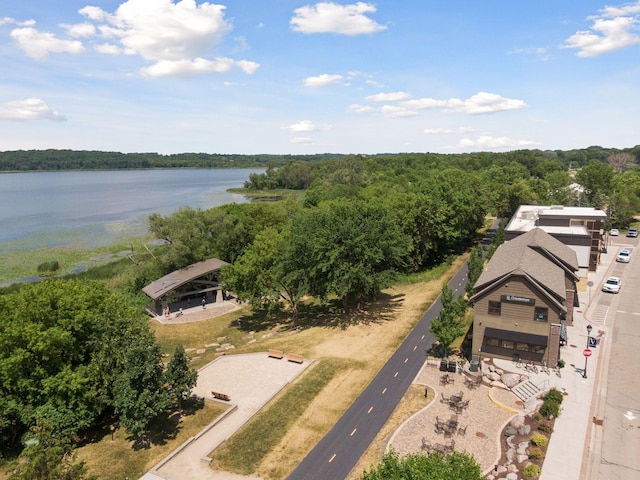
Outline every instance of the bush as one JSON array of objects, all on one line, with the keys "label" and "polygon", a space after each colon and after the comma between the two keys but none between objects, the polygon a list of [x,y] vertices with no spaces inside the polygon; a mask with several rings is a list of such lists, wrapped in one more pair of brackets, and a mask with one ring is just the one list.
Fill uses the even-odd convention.
[{"label": "bush", "polygon": [[562,392],[556,388],[552,388],[543,396],[543,400],[546,401],[552,401],[557,403],[560,404],[562,403],[564,397]]},{"label": "bush", "polygon": [[566,366],[566,362],[562,359],[559,359],[557,364],[560,368],[564,368]]},{"label": "bush", "polygon": [[535,445],[539,447],[546,447],[548,443],[548,437],[540,433],[534,433],[531,438],[531,442]]},{"label": "bush", "polygon": [[538,447],[534,448],[531,448],[528,453],[528,458],[534,460],[540,460],[544,459],[545,455],[543,451],[539,448]]},{"label": "bush", "polygon": [[37,271],[39,275],[50,275],[54,274],[59,270],[60,266],[58,260],[43,262],[37,266]]},{"label": "bush", "polygon": [[560,410],[560,404],[556,402],[548,400],[544,402],[540,408],[540,414],[547,418],[555,418],[559,416]]},{"label": "bush", "polygon": [[540,432],[548,433],[552,433],[553,432],[553,428],[550,422],[540,421],[537,428]]},{"label": "bush", "polygon": [[541,471],[540,467],[534,464],[529,464],[523,469],[522,473],[524,477],[536,477],[540,475]]}]

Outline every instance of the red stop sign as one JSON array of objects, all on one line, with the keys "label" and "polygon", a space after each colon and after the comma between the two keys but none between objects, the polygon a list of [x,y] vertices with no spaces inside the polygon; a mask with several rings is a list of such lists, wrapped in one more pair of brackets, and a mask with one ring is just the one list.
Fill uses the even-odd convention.
[{"label": "red stop sign", "polygon": [[592,356],[591,355],[592,353],[590,349],[586,349],[583,351],[583,355],[586,357]]}]

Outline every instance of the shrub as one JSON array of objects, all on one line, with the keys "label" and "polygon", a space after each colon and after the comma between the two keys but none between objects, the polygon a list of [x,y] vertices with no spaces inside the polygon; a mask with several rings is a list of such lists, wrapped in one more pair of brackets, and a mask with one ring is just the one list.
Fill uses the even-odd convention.
[{"label": "shrub", "polygon": [[538,412],[536,412],[533,416],[532,418],[534,422],[539,423],[543,419],[542,415]]},{"label": "shrub", "polygon": [[557,364],[560,368],[564,368],[566,366],[566,362],[563,359],[559,359]]},{"label": "shrub", "polygon": [[550,422],[540,421],[537,428],[540,432],[548,433],[552,433],[553,432],[553,428]]},{"label": "shrub", "polygon": [[540,467],[534,464],[529,464],[523,469],[522,473],[524,477],[536,477],[540,475],[541,471]]},{"label": "shrub", "polygon": [[561,404],[563,400],[563,393],[559,390],[555,388],[551,388],[543,397],[543,401],[553,401],[559,403],[557,404]]},{"label": "shrub", "polygon": [[540,408],[540,414],[547,418],[558,417],[560,412],[560,404],[556,402],[552,401],[545,401]]},{"label": "shrub", "polygon": [[43,275],[51,275],[55,273],[59,270],[60,266],[58,260],[43,262],[37,266],[37,270],[38,274]]},{"label": "shrub", "polygon": [[540,433],[534,433],[531,438],[531,442],[535,445],[539,447],[546,447],[548,443],[548,437]]},{"label": "shrub", "polygon": [[544,459],[545,455],[543,451],[539,448],[538,447],[534,448],[531,448],[528,453],[528,458],[534,460],[540,460]]}]

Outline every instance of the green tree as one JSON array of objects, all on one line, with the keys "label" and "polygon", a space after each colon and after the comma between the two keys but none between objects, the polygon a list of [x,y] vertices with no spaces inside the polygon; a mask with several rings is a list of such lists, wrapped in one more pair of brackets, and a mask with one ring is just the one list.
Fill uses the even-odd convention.
[{"label": "green tree", "polygon": [[425,455],[421,453],[409,454],[401,458],[395,451],[386,452],[379,464],[362,473],[361,480],[480,480],[484,479],[480,466],[470,453],[455,451],[447,455],[436,453]]},{"label": "green tree", "polygon": [[198,374],[196,370],[189,368],[189,360],[182,345],[178,345],[175,350],[168,364],[164,375],[164,379],[168,387],[169,392],[173,395],[177,403],[179,409],[182,409],[182,401],[189,397],[192,389],[197,383]]},{"label": "green tree", "polygon": [[145,443],[146,435],[152,422],[165,412],[170,404],[170,399],[168,393],[163,387],[163,369],[160,350],[150,334],[147,338],[132,338],[124,356],[124,368],[115,380],[113,386],[113,400],[115,412],[118,416],[121,423],[136,440]]},{"label": "green tree", "polygon": [[446,356],[447,350],[453,341],[465,333],[465,326],[462,321],[467,307],[467,303],[463,297],[454,298],[454,292],[447,284],[443,285],[440,298],[442,307],[437,317],[431,321],[430,331],[442,347]]},{"label": "green tree", "polygon": [[584,188],[584,199],[587,205],[597,208],[602,208],[607,202],[608,195],[611,193],[611,185],[614,174],[614,168],[606,163],[599,161],[593,161],[581,168],[576,175],[576,180]]},{"label": "green tree", "polygon": [[609,206],[611,210],[611,218],[613,226],[620,227],[628,227],[640,210],[640,172],[635,170],[630,170],[614,176],[612,180],[612,192],[610,196]]},{"label": "green tree", "polygon": [[389,286],[396,272],[404,267],[410,247],[410,238],[399,229],[397,218],[390,209],[379,204],[345,199],[324,203],[319,207],[309,209],[295,219],[292,226],[291,240],[293,256],[308,274],[310,292],[324,298],[334,294],[341,299],[345,310],[351,300],[356,300],[359,307],[362,300],[371,298],[383,288]]},{"label": "green tree", "polygon": [[222,270],[222,277],[225,288],[236,293],[240,301],[249,301],[254,308],[264,309],[270,313],[279,310],[282,301],[289,307],[294,325],[298,323],[300,298],[309,292],[307,273],[301,260],[295,253],[291,243],[291,238],[288,230],[281,232],[273,228],[267,228],[257,235],[254,241],[232,265]]},{"label": "green tree", "polygon": [[466,285],[466,292],[470,297],[473,293],[473,288],[477,280],[481,274],[483,270],[484,266],[484,258],[481,246],[477,246],[472,249],[468,263],[468,281]]},{"label": "green tree", "polygon": [[96,476],[87,476],[88,468],[85,462],[74,463],[75,455],[70,443],[53,435],[50,427],[39,425],[33,428],[35,435],[20,455],[10,466],[8,480],[95,480]]}]

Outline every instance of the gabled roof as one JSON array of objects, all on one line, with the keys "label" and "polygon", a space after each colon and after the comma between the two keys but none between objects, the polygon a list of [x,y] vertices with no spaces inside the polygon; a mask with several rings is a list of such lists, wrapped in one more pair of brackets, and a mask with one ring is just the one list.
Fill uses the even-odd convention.
[{"label": "gabled roof", "polygon": [[145,294],[155,300],[163,296],[167,293],[189,282],[215,271],[228,264],[228,263],[218,259],[214,258],[196,263],[170,273],[153,282],[142,289]]},{"label": "gabled roof", "polygon": [[500,280],[508,276],[526,276],[550,295],[558,299],[566,300],[566,290],[565,281],[566,275],[578,282],[579,278],[575,273],[579,268],[575,251],[563,244],[541,229],[536,228],[501,245],[496,251],[487,266],[478,279],[474,287],[477,293],[470,298],[473,302]]}]

